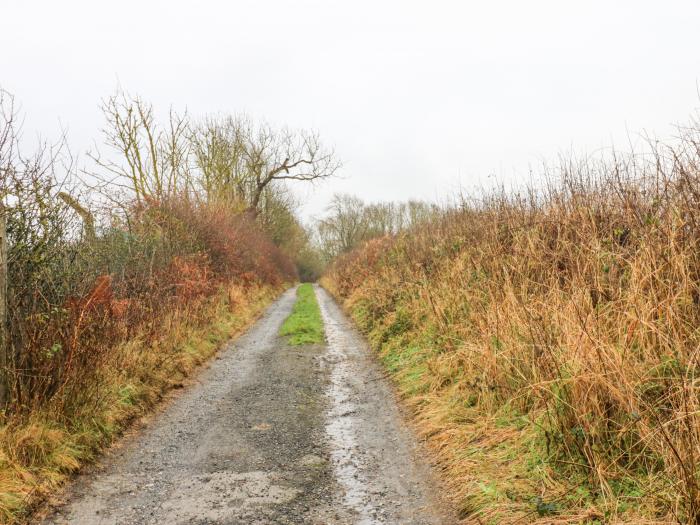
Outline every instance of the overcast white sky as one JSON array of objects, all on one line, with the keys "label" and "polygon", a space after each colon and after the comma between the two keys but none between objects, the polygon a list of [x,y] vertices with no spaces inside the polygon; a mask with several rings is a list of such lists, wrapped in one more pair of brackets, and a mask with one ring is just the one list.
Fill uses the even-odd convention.
[{"label": "overcast white sky", "polygon": [[25,112],[25,133],[54,137],[61,126],[67,128],[72,149],[83,153],[98,136],[102,121],[98,103],[119,85],[165,109],[171,104],[194,115],[216,112],[245,113],[275,124],[317,129],[326,143],[334,146],[344,164],[343,178],[328,182],[313,192],[304,192],[304,216],[320,213],[334,191],[352,192],[368,200],[421,198],[440,199],[460,185],[488,184],[490,173],[506,183],[564,151],[591,151],[614,144],[627,145],[628,135],[646,131],[665,138],[699,106],[700,50],[700,0],[491,0],[487,1],[311,0],[164,1],[148,0],[0,0],[0,86],[14,94]]}]

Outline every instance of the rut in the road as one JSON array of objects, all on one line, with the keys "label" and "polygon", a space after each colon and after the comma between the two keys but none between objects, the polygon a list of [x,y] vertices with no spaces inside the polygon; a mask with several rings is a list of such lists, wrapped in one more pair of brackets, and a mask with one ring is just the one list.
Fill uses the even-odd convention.
[{"label": "rut in the road", "polygon": [[291,346],[277,334],[280,326],[291,310],[296,295],[289,289],[244,336],[230,346],[198,377],[198,383],[188,388],[141,432],[107,457],[99,471],[80,477],[69,491],[67,501],[46,523],[98,524],[343,524],[358,523],[435,524],[452,522],[439,512],[426,466],[415,459],[415,442],[402,423],[391,392],[360,336],[324,290],[316,288],[329,344]]}]

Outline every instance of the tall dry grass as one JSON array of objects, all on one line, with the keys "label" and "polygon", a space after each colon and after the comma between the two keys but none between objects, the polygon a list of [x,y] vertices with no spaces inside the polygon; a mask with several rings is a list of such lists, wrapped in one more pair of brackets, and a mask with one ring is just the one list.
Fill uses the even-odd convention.
[{"label": "tall dry grass", "polygon": [[644,155],[614,155],[602,161],[563,162],[557,170],[543,174],[542,182],[521,193],[495,192],[481,199],[463,199],[440,220],[392,238],[377,239],[335,262],[325,277],[325,285],[341,297],[369,336],[416,412],[417,420],[446,470],[446,477],[465,518],[490,522],[660,522],[700,523],[700,203],[700,127],[682,128],[677,144],[653,147]]}]

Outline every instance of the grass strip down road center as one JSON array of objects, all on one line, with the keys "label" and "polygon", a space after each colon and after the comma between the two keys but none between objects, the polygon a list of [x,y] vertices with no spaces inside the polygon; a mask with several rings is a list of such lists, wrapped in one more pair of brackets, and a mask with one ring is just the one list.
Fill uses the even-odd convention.
[{"label": "grass strip down road center", "polygon": [[308,283],[303,283],[297,289],[297,299],[291,314],[284,322],[280,329],[280,336],[288,336],[288,343],[295,346],[309,344],[316,344],[324,342],[324,333],[323,324],[318,304],[312,284]]}]

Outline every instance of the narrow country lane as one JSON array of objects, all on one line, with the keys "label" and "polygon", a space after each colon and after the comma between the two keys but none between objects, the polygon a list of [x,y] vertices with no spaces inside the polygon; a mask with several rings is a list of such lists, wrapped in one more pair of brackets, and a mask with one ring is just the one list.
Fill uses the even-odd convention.
[{"label": "narrow country lane", "polygon": [[315,288],[326,331],[327,345],[290,346],[277,332],[295,302],[295,290],[287,290],[249,331],[221,352],[206,370],[141,431],[123,441],[94,470],[79,477],[67,491],[66,502],[43,521],[52,524],[324,524],[452,524],[437,501],[428,466],[420,460],[416,442],[400,417],[392,391],[372,358],[365,342],[330,296],[319,287]]}]

